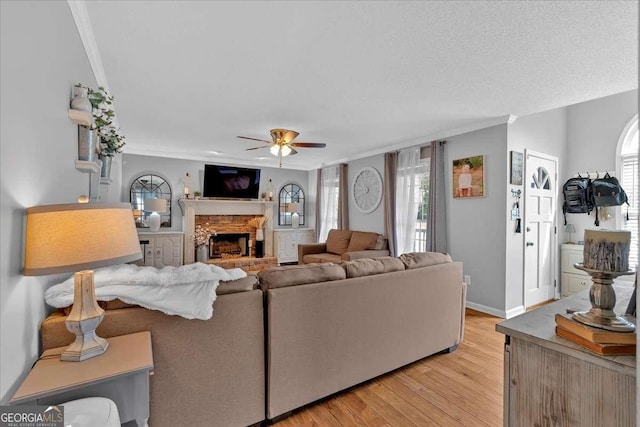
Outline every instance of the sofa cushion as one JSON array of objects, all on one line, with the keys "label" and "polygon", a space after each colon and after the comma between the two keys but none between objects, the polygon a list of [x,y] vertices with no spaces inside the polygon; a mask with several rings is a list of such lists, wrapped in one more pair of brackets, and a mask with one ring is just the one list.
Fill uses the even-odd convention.
[{"label": "sofa cushion", "polygon": [[445,253],[429,252],[414,252],[400,255],[399,258],[404,264],[407,269],[417,268],[452,262],[450,255]]},{"label": "sofa cushion", "polygon": [[406,269],[403,263],[400,259],[393,257],[382,257],[378,258],[365,258],[342,262],[342,265],[345,269],[347,278],[351,278],[404,270]]},{"label": "sofa cushion", "polygon": [[351,230],[341,230],[333,229],[329,231],[326,243],[327,252],[334,254],[341,255],[346,252],[349,245],[352,232]]},{"label": "sofa cushion", "polygon": [[339,264],[342,260],[340,255],[325,253],[321,253],[317,254],[309,254],[303,256],[303,263],[307,264],[314,263],[325,263],[329,262]]},{"label": "sofa cushion", "polygon": [[254,290],[258,288],[258,280],[257,276],[253,273],[249,273],[246,277],[240,279],[229,281],[220,281],[219,285],[216,289],[216,295],[222,295]]},{"label": "sofa cushion", "polygon": [[346,275],[345,270],[339,265],[331,263],[317,263],[313,264],[285,266],[272,268],[260,271],[258,276],[262,289],[265,290],[282,287],[322,282],[345,279]]},{"label": "sofa cushion", "polygon": [[379,235],[378,233],[371,232],[353,231],[346,252],[360,251],[367,250],[375,250]]}]

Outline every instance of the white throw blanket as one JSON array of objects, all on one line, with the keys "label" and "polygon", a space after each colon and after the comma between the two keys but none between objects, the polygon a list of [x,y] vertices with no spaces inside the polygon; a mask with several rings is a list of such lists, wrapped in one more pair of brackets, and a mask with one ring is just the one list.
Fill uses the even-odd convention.
[{"label": "white throw blanket", "polygon": [[[165,267],[161,269],[124,264],[94,270],[94,280],[97,300],[108,301],[118,299],[126,303],[139,305],[149,309],[158,310],[170,315],[178,315],[188,319],[197,319],[206,320],[211,318],[213,313],[212,305],[216,298],[216,289],[220,281],[236,280],[247,276],[245,272],[239,268],[228,270],[215,266],[202,263],[195,263],[178,267]],[[73,276],[67,280],[51,287],[45,291],[45,301],[53,307],[62,308],[72,305],[74,298],[74,280]]]}]

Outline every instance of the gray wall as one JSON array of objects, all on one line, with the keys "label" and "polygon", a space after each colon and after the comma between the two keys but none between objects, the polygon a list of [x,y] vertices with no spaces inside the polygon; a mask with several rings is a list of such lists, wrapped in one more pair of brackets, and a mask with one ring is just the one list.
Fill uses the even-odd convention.
[{"label": "gray wall", "polygon": [[38,329],[48,310],[44,302],[43,293],[48,286],[70,276],[23,277],[25,208],[37,205],[75,202],[80,194],[88,194],[89,182],[88,175],[75,170],[74,162],[77,158],[77,127],[68,120],[67,114],[72,86],[79,82],[95,87],[96,83],[74,23],[67,3],[34,1],[10,2],[1,1],[0,6],[1,99],[0,192],[1,203],[0,230],[0,368],[0,403],[6,404],[13,394],[39,354],[39,340]]},{"label": "gray wall", "polygon": [[[165,230],[176,230],[181,231],[183,226],[183,217],[177,200],[183,197],[183,179],[186,173],[190,174],[195,184],[193,191],[198,191],[202,192],[204,169],[205,162],[201,161],[176,159],[160,157],[126,154],[125,152],[123,159],[121,185],[121,201],[130,202],[130,187],[134,179],[143,174],[152,173],[165,178],[170,184],[172,191],[172,227]],[[315,197],[307,198],[311,193],[315,193],[315,186],[310,192],[309,181],[310,172],[304,171],[278,168],[262,167],[261,174],[260,192],[265,191],[268,180],[272,179],[274,195],[276,199],[279,191],[284,184],[295,183],[301,186],[305,193],[306,205],[305,210],[307,215],[311,214],[305,223],[304,228],[314,228],[315,212]],[[274,209],[275,228],[279,228],[277,221],[277,203]],[[208,164],[219,164],[214,161],[209,161]],[[284,226],[280,228],[289,228],[289,226]]]},{"label": "gray wall", "polygon": [[[463,262],[465,275],[471,275],[471,284],[467,292],[467,299],[471,305],[492,312],[504,310],[505,292],[505,244],[504,233],[506,217],[506,188],[507,164],[505,160],[507,148],[507,125],[500,125],[446,138],[445,159],[447,226],[449,252],[454,260]],[[485,175],[485,196],[481,198],[453,198],[452,179],[452,160],[476,155],[485,155],[484,171]]]},{"label": "gray wall", "polygon": [[[508,150],[505,154],[505,162],[510,165],[510,151],[517,151],[523,153],[527,149],[558,157],[558,181],[556,185],[558,214],[556,220],[559,234],[558,243],[563,242],[561,231],[562,225],[561,205],[563,200],[561,193],[562,181],[561,176],[564,169],[563,159],[566,159],[567,115],[566,108],[561,108],[521,117],[508,127]],[[504,209],[507,213],[506,230],[506,292],[505,309],[506,313],[524,310],[523,290],[524,242],[526,227],[523,214],[525,209],[524,186],[510,185],[510,167],[506,178],[507,188],[507,204]],[[513,199],[511,195],[511,189],[523,191],[520,207],[522,217],[522,233],[515,233],[515,222],[511,221],[509,213],[513,206]],[[527,182],[526,176],[522,182]],[[559,272],[559,257],[557,268]]]},{"label": "gray wall", "polygon": [[[634,90],[574,105],[567,108],[568,123],[567,138],[567,152],[566,167],[561,175],[564,182],[576,173],[602,171],[616,171],[616,153],[618,141],[624,129],[628,123],[638,112],[638,91]],[[601,228],[612,229],[616,228],[615,215],[609,221],[601,221],[599,228],[594,226],[594,215],[578,214],[571,214],[567,216],[567,221],[574,224],[576,228],[574,240],[583,240],[584,228],[593,229]],[[611,208],[619,214],[621,207]]]}]

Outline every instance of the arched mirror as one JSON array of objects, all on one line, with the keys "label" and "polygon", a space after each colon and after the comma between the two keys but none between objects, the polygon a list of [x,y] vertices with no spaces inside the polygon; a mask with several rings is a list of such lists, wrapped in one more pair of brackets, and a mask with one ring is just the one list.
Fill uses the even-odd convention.
[{"label": "arched mirror", "polygon": [[299,216],[299,225],[305,225],[305,197],[303,189],[298,185],[294,183],[288,183],[281,188],[279,194],[279,206],[278,225],[292,225],[292,218],[293,212],[297,212]]},{"label": "arched mirror", "polygon": [[130,199],[137,228],[149,228],[147,219],[152,212],[145,210],[144,203],[145,199],[155,198],[167,200],[166,212],[159,212],[161,219],[160,227],[171,227],[171,208],[172,193],[169,183],[163,178],[157,175],[150,174],[146,174],[140,176],[133,181],[130,188]]}]

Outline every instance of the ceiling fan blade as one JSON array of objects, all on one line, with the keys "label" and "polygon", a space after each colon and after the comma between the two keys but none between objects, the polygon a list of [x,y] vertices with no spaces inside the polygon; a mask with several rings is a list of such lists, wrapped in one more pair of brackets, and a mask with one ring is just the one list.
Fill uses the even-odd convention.
[{"label": "ceiling fan blade", "polygon": [[327,144],[323,143],[302,142],[296,142],[289,144],[290,147],[294,147],[313,148],[325,148]]},{"label": "ceiling fan blade", "polygon": [[244,149],[247,151],[255,150],[263,148],[270,148],[270,146],[258,146],[260,147],[255,147]]},{"label": "ceiling fan blade", "polygon": [[287,130],[284,135],[283,134],[282,140],[284,143],[288,143],[290,142],[298,136],[299,134],[298,132],[291,130]]},{"label": "ceiling fan blade", "polygon": [[292,148],[291,149],[291,153],[290,151],[289,155],[294,155],[298,153],[298,151]]},{"label": "ceiling fan blade", "polygon": [[249,137],[241,136],[237,136],[237,138],[251,140],[255,141],[264,142],[269,144],[273,144],[273,142],[272,141],[268,141],[266,140]]}]

